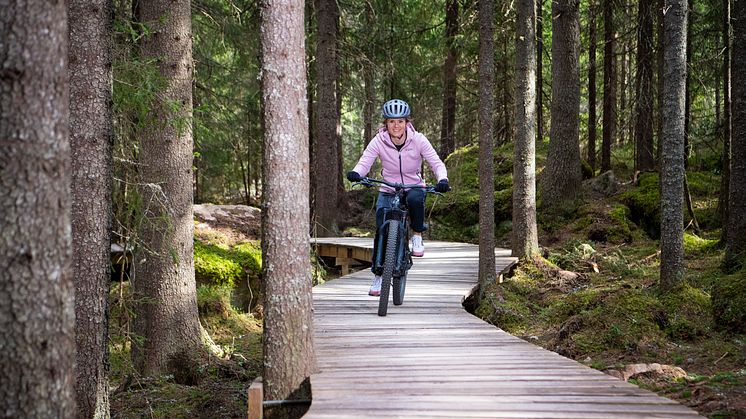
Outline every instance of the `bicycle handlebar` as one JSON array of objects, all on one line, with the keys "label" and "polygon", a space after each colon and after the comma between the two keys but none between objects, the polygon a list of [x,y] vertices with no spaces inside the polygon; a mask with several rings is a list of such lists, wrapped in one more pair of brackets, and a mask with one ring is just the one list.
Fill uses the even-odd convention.
[{"label": "bicycle handlebar", "polygon": [[425,193],[430,193],[442,196],[442,193],[435,191],[435,187],[426,185],[414,184],[403,184],[395,182],[389,182],[385,180],[374,179],[374,178],[363,177],[359,182],[355,182],[354,185],[360,185],[368,187],[372,187],[374,183],[382,184],[393,188],[397,191],[404,189],[409,189],[418,188],[425,189]]}]

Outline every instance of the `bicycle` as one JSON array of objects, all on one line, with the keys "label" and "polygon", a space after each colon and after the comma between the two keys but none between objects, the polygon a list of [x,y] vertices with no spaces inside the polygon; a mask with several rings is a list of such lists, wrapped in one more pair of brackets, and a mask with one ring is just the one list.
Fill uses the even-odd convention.
[{"label": "bicycle", "polygon": [[442,195],[432,186],[413,184],[404,184],[363,177],[360,181],[353,184],[372,188],[376,183],[385,185],[394,189],[394,197],[389,207],[384,208],[384,221],[377,230],[374,242],[373,257],[372,263],[374,272],[381,275],[382,279],[381,291],[379,299],[378,316],[386,316],[388,307],[389,295],[389,289],[393,287],[393,299],[394,305],[402,305],[405,293],[407,272],[413,264],[411,251],[408,244],[410,239],[408,209],[405,197],[405,189],[422,188],[427,193]]}]

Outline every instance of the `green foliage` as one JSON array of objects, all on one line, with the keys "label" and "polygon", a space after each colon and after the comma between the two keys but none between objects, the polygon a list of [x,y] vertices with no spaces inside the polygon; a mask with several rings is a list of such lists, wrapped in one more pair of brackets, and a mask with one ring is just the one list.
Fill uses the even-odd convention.
[{"label": "green foliage", "polygon": [[[448,239],[462,241],[475,241],[479,235],[479,181],[478,177],[479,155],[478,146],[466,146],[458,149],[446,159],[452,191],[435,201],[432,211],[432,215],[439,223],[433,234],[440,239]],[[495,171],[494,180],[495,188],[494,195],[495,203],[494,207],[496,224],[512,219],[512,149],[508,147],[503,147],[495,150],[494,157],[494,165]]]},{"label": "green foliage", "polygon": [[712,323],[710,296],[703,291],[685,283],[663,295],[660,299],[666,314],[665,319],[661,319],[661,325],[668,336],[675,340],[682,341],[689,341],[707,334]]},{"label": "green foliage", "polygon": [[735,332],[746,333],[746,269],[742,269],[738,272],[731,275],[722,277],[719,281],[715,283],[712,292],[712,313],[717,325],[723,329]]},{"label": "green foliage", "polygon": [[643,229],[651,238],[656,239],[660,236],[660,206],[659,183],[659,177],[657,173],[642,173],[639,178],[639,187],[634,190],[622,194],[620,200],[630,209],[629,218]]},{"label": "green foliage", "polygon": [[198,281],[209,284],[231,286],[239,282],[248,276],[250,278],[257,278],[261,272],[261,250],[258,244],[254,242],[241,243],[231,248],[202,242],[196,238],[194,242],[195,260],[195,273]]}]

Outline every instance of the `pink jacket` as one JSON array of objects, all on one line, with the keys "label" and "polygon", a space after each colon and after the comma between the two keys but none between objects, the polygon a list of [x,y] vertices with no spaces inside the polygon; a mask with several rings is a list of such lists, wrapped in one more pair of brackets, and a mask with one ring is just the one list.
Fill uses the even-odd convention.
[{"label": "pink jacket", "polygon": [[[382,163],[382,176],[385,181],[407,184],[425,184],[421,172],[423,158],[427,161],[437,180],[447,179],[447,171],[445,165],[439,157],[429,141],[424,135],[416,131],[411,123],[407,123],[407,139],[400,151],[394,145],[386,129],[382,127],[369,144],[353,170],[362,176],[366,176],[375,161],[376,157],[380,158]],[[381,191],[392,191],[390,187],[382,186]]]}]

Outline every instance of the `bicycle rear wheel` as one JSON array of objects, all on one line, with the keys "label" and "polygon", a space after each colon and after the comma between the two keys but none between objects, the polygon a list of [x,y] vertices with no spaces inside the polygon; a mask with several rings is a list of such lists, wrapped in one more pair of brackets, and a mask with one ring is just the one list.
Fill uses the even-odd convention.
[{"label": "bicycle rear wheel", "polygon": [[401,305],[403,302],[405,291],[406,285],[406,281],[407,277],[405,272],[405,274],[399,277],[393,277],[393,299],[394,305]]},{"label": "bicycle rear wheel", "polygon": [[387,238],[382,275],[381,294],[380,292],[378,314],[380,316],[386,316],[387,312],[389,295],[394,270],[396,263],[396,258],[397,254],[396,249],[399,238],[399,221],[391,220],[388,225]]}]

